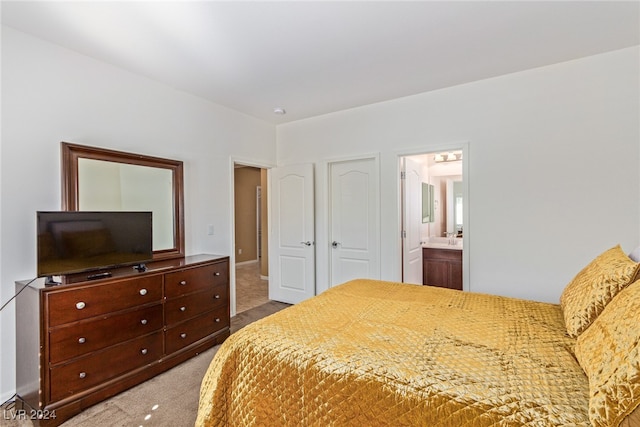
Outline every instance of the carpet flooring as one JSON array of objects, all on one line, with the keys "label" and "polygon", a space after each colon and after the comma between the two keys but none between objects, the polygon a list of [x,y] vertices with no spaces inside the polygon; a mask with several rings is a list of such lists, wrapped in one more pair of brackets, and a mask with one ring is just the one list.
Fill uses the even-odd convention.
[{"label": "carpet flooring", "polygon": [[[194,426],[198,404],[200,383],[212,359],[220,346],[216,346],[162,374],[89,408],[80,414],[62,424],[63,427],[140,426],[163,426],[171,427]],[[240,312],[231,319],[231,334],[254,321],[286,308],[289,304],[269,301],[256,307]],[[15,420],[9,404],[0,411],[0,427],[28,427],[33,425],[29,420]]]}]

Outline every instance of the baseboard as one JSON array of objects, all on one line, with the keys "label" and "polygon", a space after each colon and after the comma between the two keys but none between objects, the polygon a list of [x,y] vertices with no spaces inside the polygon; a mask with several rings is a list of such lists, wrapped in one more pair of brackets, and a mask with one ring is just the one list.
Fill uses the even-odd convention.
[{"label": "baseboard", "polygon": [[236,266],[240,266],[244,265],[253,264],[258,262],[257,258],[256,260],[251,260],[240,262],[236,262],[235,264]]},{"label": "baseboard", "polygon": [[4,392],[1,394],[0,395],[0,404],[4,403],[11,399],[15,396],[15,390],[12,391]]}]

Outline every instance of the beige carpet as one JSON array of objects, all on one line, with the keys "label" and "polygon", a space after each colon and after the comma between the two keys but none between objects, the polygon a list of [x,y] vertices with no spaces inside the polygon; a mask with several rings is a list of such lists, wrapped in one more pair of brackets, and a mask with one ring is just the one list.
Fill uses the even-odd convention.
[{"label": "beige carpet", "polygon": [[[128,426],[164,426],[171,427],[194,426],[198,404],[200,382],[218,347],[217,346],[152,379],[96,405],[64,423],[63,427]],[[259,306],[242,312],[231,319],[231,334],[254,321],[290,306],[283,303],[269,301]],[[0,413],[0,427],[32,426],[31,421],[14,421],[10,405]]]}]

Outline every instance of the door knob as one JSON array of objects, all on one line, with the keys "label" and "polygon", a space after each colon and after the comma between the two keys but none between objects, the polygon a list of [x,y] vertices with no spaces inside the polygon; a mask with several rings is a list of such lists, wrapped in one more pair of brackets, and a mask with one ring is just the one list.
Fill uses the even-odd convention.
[{"label": "door knob", "polygon": [[311,246],[313,243],[309,241],[305,241],[307,242],[302,242],[300,243],[306,246]]},{"label": "door knob", "polygon": [[332,247],[335,248],[337,248],[340,244],[339,242],[335,241],[332,242]]}]

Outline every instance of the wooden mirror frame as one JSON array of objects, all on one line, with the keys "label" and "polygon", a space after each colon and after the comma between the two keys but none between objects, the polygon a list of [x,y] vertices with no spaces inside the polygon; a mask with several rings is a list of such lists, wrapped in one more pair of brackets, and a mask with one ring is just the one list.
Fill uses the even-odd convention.
[{"label": "wooden mirror frame", "polygon": [[174,248],[153,251],[153,259],[158,260],[183,257],[185,253],[184,212],[184,194],[183,161],[166,159],[143,155],[80,145],[61,141],[62,179],[62,210],[77,211],[79,207],[78,159],[81,158],[167,169],[172,170],[173,182],[173,199],[174,203],[173,212],[173,234]]}]

